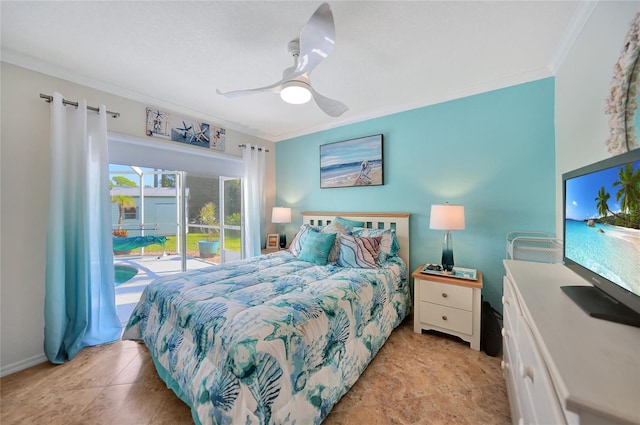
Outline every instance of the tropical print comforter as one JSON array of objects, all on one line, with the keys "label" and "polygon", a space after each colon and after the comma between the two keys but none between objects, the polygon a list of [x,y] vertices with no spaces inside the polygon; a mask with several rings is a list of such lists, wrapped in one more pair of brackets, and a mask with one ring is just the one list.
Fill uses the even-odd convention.
[{"label": "tropical print comforter", "polygon": [[378,269],[344,268],[330,265],[320,266],[297,260],[287,250],[251,259],[161,278],[148,285],[131,316],[123,338],[143,340],[148,347],[160,376],[177,395],[191,407],[194,422],[204,424],[318,424],[356,381],[392,331],[406,316],[411,306],[405,266],[401,259],[393,256]]}]

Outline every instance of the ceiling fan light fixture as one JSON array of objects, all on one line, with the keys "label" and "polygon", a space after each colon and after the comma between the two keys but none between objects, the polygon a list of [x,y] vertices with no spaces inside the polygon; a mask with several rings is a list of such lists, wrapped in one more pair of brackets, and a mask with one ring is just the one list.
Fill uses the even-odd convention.
[{"label": "ceiling fan light fixture", "polygon": [[280,93],[282,100],[288,103],[293,104],[302,104],[306,103],[310,100],[312,96],[307,84],[300,81],[293,80],[287,82],[283,84],[282,89]]}]

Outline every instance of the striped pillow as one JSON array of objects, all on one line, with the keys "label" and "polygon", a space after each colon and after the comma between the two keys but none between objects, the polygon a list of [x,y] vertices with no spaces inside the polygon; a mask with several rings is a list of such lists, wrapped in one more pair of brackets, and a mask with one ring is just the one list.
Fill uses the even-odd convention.
[{"label": "striped pillow", "polygon": [[382,237],[379,251],[378,264],[385,262],[390,257],[396,256],[399,250],[400,246],[397,240],[396,234],[394,229],[353,228],[351,234],[355,236],[364,237],[375,237],[380,236]]},{"label": "striped pillow", "polygon": [[380,246],[381,236],[373,237],[356,237],[349,235],[340,235],[340,250],[337,265],[344,267],[367,268],[377,268],[376,260],[378,256]]}]

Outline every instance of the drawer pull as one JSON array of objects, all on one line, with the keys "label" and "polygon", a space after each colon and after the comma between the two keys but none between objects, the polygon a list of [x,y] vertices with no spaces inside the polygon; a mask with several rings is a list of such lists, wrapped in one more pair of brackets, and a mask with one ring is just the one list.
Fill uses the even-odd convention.
[{"label": "drawer pull", "polygon": [[534,380],[533,368],[527,366],[521,365],[520,368],[520,373],[523,379],[529,378],[532,383]]},{"label": "drawer pull", "polygon": [[509,299],[507,297],[503,296],[502,297],[502,304],[505,305],[509,305]]},{"label": "drawer pull", "polygon": [[446,321],[447,320],[447,316],[443,315],[442,318],[443,321]]},{"label": "drawer pull", "polygon": [[502,336],[506,338],[509,336],[509,332],[506,328],[502,328],[501,333]]},{"label": "drawer pull", "polygon": [[449,297],[448,296],[447,293],[442,293],[442,297],[445,298]]}]

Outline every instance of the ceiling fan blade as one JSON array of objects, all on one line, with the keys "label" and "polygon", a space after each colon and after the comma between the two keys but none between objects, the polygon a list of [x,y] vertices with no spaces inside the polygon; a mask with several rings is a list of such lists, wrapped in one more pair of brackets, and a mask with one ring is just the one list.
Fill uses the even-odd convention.
[{"label": "ceiling fan blade", "polygon": [[335,29],[333,15],[328,3],[323,3],[315,12],[311,17],[303,29],[300,35],[300,54],[297,65],[296,72],[303,73],[311,72],[320,62],[330,54],[335,43]]},{"label": "ceiling fan blade", "polygon": [[310,87],[313,98],[317,105],[322,110],[328,115],[332,117],[337,117],[341,115],[350,109],[347,106],[341,102],[327,97],[320,94],[311,87]]},{"label": "ceiling fan blade", "polygon": [[253,94],[265,92],[270,93],[279,93],[281,89],[281,86],[285,80],[281,80],[271,85],[259,88],[252,89],[240,90],[226,92],[222,92],[218,89],[215,90],[217,94],[226,96],[228,98],[235,98]]}]

